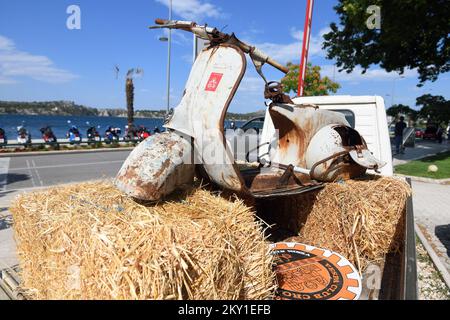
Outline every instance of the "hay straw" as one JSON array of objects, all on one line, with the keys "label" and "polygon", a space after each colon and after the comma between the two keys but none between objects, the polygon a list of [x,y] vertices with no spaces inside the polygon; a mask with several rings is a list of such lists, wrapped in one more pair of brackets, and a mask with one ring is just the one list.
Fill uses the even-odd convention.
[{"label": "hay straw", "polygon": [[108,182],[97,182],[56,188],[20,196],[11,207],[23,281],[22,286],[30,297],[37,299],[266,299],[272,297],[275,281],[268,246],[263,234],[261,222],[256,221],[252,211],[239,200],[228,201],[205,190],[197,189],[185,197],[156,205],[142,205],[123,195]]},{"label": "hay straw", "polygon": [[263,219],[275,224],[279,227],[295,232],[298,236],[290,237],[291,240],[335,251],[348,258],[362,273],[370,263],[382,264],[388,253],[397,253],[401,250],[406,199],[411,195],[410,187],[404,181],[395,178],[368,176],[364,179],[328,184],[320,191],[285,199],[261,206],[267,207],[266,211],[278,208],[277,212],[268,218],[262,214]]}]

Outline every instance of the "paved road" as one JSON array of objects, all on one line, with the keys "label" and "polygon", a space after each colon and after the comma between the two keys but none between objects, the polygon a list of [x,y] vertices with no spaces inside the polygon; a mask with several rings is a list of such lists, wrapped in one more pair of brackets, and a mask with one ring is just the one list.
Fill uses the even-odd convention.
[{"label": "paved road", "polygon": [[121,165],[130,152],[129,150],[117,150],[117,151],[68,154],[39,155],[4,158],[0,158],[0,191],[16,190],[20,189],[47,186],[58,184],[113,177],[118,171]]},{"label": "paved road", "polygon": [[425,141],[417,139],[416,144],[414,148],[406,148],[405,154],[399,154],[393,156],[393,166],[406,163],[412,160],[434,155],[440,152],[450,150],[450,145],[449,141],[445,140],[440,144],[434,141]]}]

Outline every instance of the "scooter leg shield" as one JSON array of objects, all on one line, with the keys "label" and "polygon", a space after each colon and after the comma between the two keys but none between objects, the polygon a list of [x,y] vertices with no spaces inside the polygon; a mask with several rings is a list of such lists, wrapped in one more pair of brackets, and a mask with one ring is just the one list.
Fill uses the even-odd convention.
[{"label": "scooter leg shield", "polygon": [[115,180],[115,184],[120,190],[128,195],[141,200],[152,201],[156,201],[161,199],[172,192],[179,187],[185,184],[192,184],[195,174],[195,170],[191,155],[192,149],[191,142],[174,132],[164,132],[164,133],[153,135],[142,142],[132,151],[124,163]]}]

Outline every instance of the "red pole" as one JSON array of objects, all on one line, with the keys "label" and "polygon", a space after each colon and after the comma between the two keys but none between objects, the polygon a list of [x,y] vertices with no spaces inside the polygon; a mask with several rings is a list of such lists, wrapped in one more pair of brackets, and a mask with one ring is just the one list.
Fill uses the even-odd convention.
[{"label": "red pole", "polygon": [[304,86],[304,81],[306,73],[309,47],[311,30],[314,0],[307,0],[307,5],[304,29],[301,60],[300,63],[300,68],[298,86],[298,96],[303,96]]}]

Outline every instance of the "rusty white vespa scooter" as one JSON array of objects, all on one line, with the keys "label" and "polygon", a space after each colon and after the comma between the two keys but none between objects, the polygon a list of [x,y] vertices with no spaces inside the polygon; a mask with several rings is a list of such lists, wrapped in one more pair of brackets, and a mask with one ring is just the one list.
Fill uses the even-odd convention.
[{"label": "rusty white vespa scooter", "polygon": [[[196,174],[201,178],[223,189],[231,191],[243,197],[263,198],[284,196],[306,192],[322,187],[324,183],[341,179],[349,179],[362,175],[368,169],[380,169],[384,164],[374,158],[360,134],[351,128],[343,115],[334,111],[323,110],[311,105],[295,105],[287,95],[283,94],[281,85],[277,82],[267,82],[260,68],[266,63],[285,73],[287,69],[256,48],[242,42],[233,34],[225,34],[213,28],[186,21],[172,21],[157,19],[155,28],[181,29],[209,41],[209,46],[200,53],[193,66],[180,103],[168,117],[165,124],[166,132],[151,136],[134,149],[120,170],[115,180],[116,187],[136,199],[158,201],[184,184],[191,184]],[[240,170],[224,134],[224,121],[227,110],[245,73],[247,62],[245,54],[249,55],[258,72],[266,82],[264,96],[271,101],[267,108],[264,125],[258,149],[258,167]]]}]

